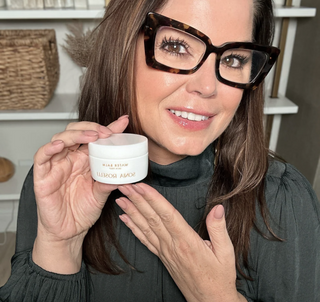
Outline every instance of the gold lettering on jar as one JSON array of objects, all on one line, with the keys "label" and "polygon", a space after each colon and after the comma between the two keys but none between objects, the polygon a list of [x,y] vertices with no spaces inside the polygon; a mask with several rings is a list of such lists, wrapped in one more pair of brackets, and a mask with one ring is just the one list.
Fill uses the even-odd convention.
[{"label": "gold lettering on jar", "polygon": [[130,172],[128,173],[124,173],[120,174],[120,178],[130,178],[135,177],[135,172]]},{"label": "gold lettering on jar", "polygon": [[98,177],[107,178],[117,178],[117,174],[113,173],[115,174],[110,173],[98,172],[97,171],[97,175]]},{"label": "gold lettering on jar", "polygon": [[123,163],[125,164],[114,164],[115,167],[127,167],[128,165],[128,163]]},{"label": "gold lettering on jar", "polygon": [[107,164],[103,163],[102,166],[112,168],[113,166],[113,164]]},{"label": "gold lettering on jar", "polygon": [[107,163],[103,163],[102,166],[107,168],[111,170],[122,170],[120,169],[128,167],[129,164],[128,163],[112,164]]}]

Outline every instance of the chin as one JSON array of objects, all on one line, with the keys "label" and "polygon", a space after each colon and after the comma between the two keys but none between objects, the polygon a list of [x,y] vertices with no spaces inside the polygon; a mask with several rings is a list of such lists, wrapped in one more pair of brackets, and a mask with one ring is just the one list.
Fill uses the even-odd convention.
[{"label": "chin", "polygon": [[211,143],[206,144],[194,142],[193,143],[184,145],[175,146],[169,149],[170,152],[181,156],[196,156],[201,154]]},{"label": "chin", "polygon": [[204,139],[195,139],[195,138],[184,140],[181,139],[179,140],[168,137],[163,142],[155,141],[149,137],[149,156],[151,160],[160,164],[169,164],[177,161],[187,156],[195,156],[199,155],[212,143],[211,141],[205,142]]}]

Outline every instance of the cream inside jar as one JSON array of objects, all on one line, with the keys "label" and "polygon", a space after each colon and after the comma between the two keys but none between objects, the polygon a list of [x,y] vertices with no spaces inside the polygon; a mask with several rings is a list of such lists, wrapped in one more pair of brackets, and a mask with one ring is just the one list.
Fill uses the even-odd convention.
[{"label": "cream inside jar", "polygon": [[92,177],[97,181],[109,184],[124,184],[137,182],[145,178],[148,172],[148,141],[145,136],[134,134],[120,133],[122,134],[113,134],[109,137],[105,139],[99,139],[96,141],[88,144],[89,152],[89,158]]}]

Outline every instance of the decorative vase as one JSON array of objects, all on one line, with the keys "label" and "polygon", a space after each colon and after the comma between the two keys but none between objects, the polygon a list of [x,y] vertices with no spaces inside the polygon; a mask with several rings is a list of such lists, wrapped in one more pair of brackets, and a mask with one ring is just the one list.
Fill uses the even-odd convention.
[{"label": "decorative vase", "polygon": [[3,157],[0,157],[0,182],[4,182],[10,179],[14,174],[14,166],[12,162],[10,160]]}]

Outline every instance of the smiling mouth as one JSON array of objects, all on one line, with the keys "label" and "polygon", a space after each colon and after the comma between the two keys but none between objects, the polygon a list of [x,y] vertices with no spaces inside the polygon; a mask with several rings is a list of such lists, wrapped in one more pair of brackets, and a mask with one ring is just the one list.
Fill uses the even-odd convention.
[{"label": "smiling mouth", "polygon": [[207,116],[195,114],[191,112],[181,111],[169,109],[170,111],[170,112],[179,117],[183,117],[181,118],[187,119],[191,121],[204,121],[209,119],[209,117]]}]

